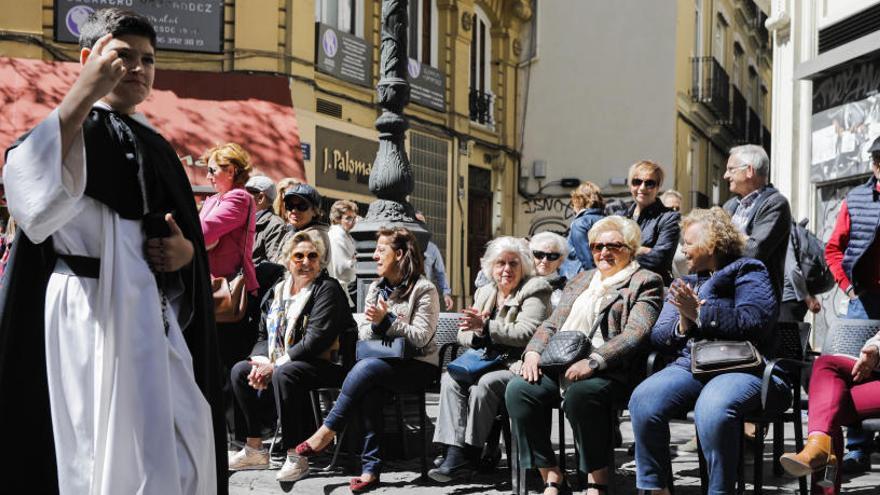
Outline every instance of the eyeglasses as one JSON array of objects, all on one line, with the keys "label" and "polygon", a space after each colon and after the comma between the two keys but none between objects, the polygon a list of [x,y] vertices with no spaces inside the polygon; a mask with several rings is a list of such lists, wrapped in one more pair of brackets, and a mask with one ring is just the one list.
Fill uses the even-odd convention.
[{"label": "eyeglasses", "polygon": [[613,253],[618,253],[629,246],[621,243],[590,243],[590,248],[593,253],[600,253],[606,249]]},{"label": "eyeglasses", "polygon": [[644,184],[645,188],[650,189],[654,189],[658,185],[657,181],[652,179],[644,180],[637,178],[633,178],[630,182],[633,187],[639,187]]},{"label": "eyeglasses", "polygon": [[315,252],[301,253],[303,252],[294,252],[291,257],[295,263],[302,263],[306,257],[310,261],[316,261],[319,257],[319,253]]},{"label": "eyeglasses", "polygon": [[536,259],[540,260],[545,258],[549,261],[555,261],[560,258],[561,254],[556,252],[532,251],[533,257]]},{"label": "eyeglasses", "polygon": [[295,210],[303,212],[308,210],[312,207],[308,202],[299,202],[285,201],[285,205],[288,210]]},{"label": "eyeglasses", "polygon": [[748,165],[750,164],[742,164],[742,165],[731,167],[727,167],[726,170],[727,173],[732,173],[736,171],[744,169],[750,166]]}]

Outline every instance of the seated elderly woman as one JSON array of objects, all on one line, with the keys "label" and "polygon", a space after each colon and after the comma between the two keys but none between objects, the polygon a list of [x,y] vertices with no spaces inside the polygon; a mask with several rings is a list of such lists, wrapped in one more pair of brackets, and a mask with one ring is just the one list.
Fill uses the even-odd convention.
[{"label": "seated elderly woman", "polygon": [[[799,477],[824,469],[829,465],[836,466],[843,455],[843,440],[840,425],[857,424],[862,418],[880,416],[880,376],[877,371],[880,360],[880,332],[864,344],[858,359],[840,355],[823,355],[818,357],[813,365],[810,382],[808,413],[808,436],[806,444],[802,451],[796,454],[784,454],[780,459],[782,466],[789,474]],[[840,469],[830,477],[813,476],[814,483],[824,488],[825,494],[840,493]]]},{"label": "seated elderly woman", "polygon": [[308,471],[308,460],[295,454],[294,448],[307,437],[306,424],[310,423],[308,390],[321,387],[338,387],[345,376],[339,361],[340,336],[345,332],[355,332],[356,325],[349,310],[345,292],[336,280],[320,269],[320,261],[327,249],[317,234],[300,231],[294,235],[282,249],[289,273],[267,294],[257,342],[249,359],[241,361],[232,368],[231,375],[234,396],[244,414],[247,427],[246,447],[229,458],[229,470],[264,469],[270,466],[269,452],[262,447],[261,431],[264,417],[271,417],[276,410],[275,395],[279,401],[277,408],[281,415],[282,443],[288,450],[288,458],[276,477],[280,481],[293,481]]},{"label": "seated elderly woman", "polygon": [[[676,357],[673,362],[641,383],[633,392],[629,405],[634,434],[638,490],[652,490],[654,494],[668,494],[671,480],[666,478],[669,459],[669,421],[694,410],[697,433],[707,462],[709,478],[708,492],[715,494],[734,493],[740,444],[739,439],[743,433],[742,416],[761,407],[761,378],[758,373],[731,372],[719,374],[707,380],[696,378],[691,370],[691,349],[694,341],[705,339],[721,339],[731,341],[750,341],[766,358],[773,345],[773,324],[777,311],[777,303],[767,270],[760,261],[740,256],[745,242],[725,211],[715,208],[693,210],[682,222],[684,249],[691,274],[675,281],[651,334],[651,347]],[[790,401],[790,387],[781,378],[773,377],[766,407],[769,412],[785,409]]]},{"label": "seated elderly woman", "polygon": [[470,475],[476,467],[502,402],[507,384],[519,371],[522,352],[537,327],[547,317],[551,287],[543,277],[536,277],[531,255],[522,239],[507,236],[497,238],[488,243],[485,254],[481,260],[482,270],[488,274],[492,282],[478,289],[474,296],[474,307],[461,310],[458,339],[465,348],[483,349],[506,356],[502,365],[478,377],[474,383],[459,383],[448,373],[442,375],[438,421],[433,441],[448,446],[445,461],[427,474],[437,482],[447,482],[460,477]]},{"label": "seated elderly woman", "polygon": [[554,290],[551,296],[551,305],[554,309],[559,301],[567,280],[562,274],[560,269],[569,252],[567,240],[558,234],[550,232],[542,232],[533,236],[528,244],[533,256],[537,275],[545,278]]},{"label": "seated elderly woman", "polygon": [[354,494],[377,488],[381,470],[380,447],[384,424],[382,412],[388,392],[411,392],[421,390],[437,377],[438,352],[433,338],[439,318],[439,298],[436,288],[424,275],[423,256],[414,235],[406,228],[396,227],[392,229],[380,229],[373,258],[376,262],[379,279],[372,283],[366,295],[365,321],[361,323],[359,330],[361,340],[402,338],[415,349],[415,358],[391,359],[368,357],[359,360],[344,380],[339,397],[320,428],[313,435],[296,447],[296,453],[306,457],[315,455],[324,450],[344,427],[352,415],[357,412],[363,419],[364,443],[362,455],[362,475],[350,480],[350,489]]},{"label": "seated elderly woman", "polygon": [[[553,451],[550,438],[552,410],[560,401],[571,425],[580,460],[579,470],[588,474],[588,494],[597,495],[606,490],[609,477],[608,453],[612,447],[612,408],[627,397],[638,375],[636,366],[647,347],[650,330],[659,313],[663,296],[663,282],[660,276],[641,267],[634,257],[640,245],[640,229],[634,221],[618,216],[610,216],[597,221],[588,234],[596,269],[579,273],[566,286],[559,304],[548,319],[537,330],[525,350],[521,376],[511,381],[506,392],[506,403],[523,468],[538,468],[545,483],[545,495],[552,495],[566,490],[562,472]],[[553,336],[564,332],[583,332],[592,345],[588,356],[575,362],[562,371],[553,368],[541,370],[542,354]]]}]

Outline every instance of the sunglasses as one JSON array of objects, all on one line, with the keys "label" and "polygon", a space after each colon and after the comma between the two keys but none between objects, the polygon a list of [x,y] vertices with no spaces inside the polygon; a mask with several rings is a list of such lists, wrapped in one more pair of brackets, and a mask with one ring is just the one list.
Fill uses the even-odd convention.
[{"label": "sunglasses", "polygon": [[624,244],[620,243],[590,243],[590,248],[593,253],[600,253],[606,249],[613,253],[617,253],[628,247]]},{"label": "sunglasses", "polygon": [[533,257],[538,260],[546,258],[549,261],[555,261],[560,258],[561,254],[559,253],[550,252],[536,251],[532,251]]},{"label": "sunglasses", "polygon": [[301,253],[303,252],[295,252],[291,256],[294,262],[298,263],[302,263],[305,258],[308,258],[309,261],[316,261],[319,257],[319,253],[315,252]]},{"label": "sunglasses", "polygon": [[214,167],[211,166],[207,167],[207,173],[210,175],[215,175],[219,173],[220,172],[220,168],[218,167]]},{"label": "sunglasses", "polygon": [[639,187],[644,184],[647,189],[654,189],[658,185],[657,181],[652,179],[644,180],[636,178],[632,178],[630,182],[633,187]]},{"label": "sunglasses", "polygon": [[299,202],[285,201],[285,205],[288,210],[295,210],[303,212],[308,210],[312,207],[308,202]]}]

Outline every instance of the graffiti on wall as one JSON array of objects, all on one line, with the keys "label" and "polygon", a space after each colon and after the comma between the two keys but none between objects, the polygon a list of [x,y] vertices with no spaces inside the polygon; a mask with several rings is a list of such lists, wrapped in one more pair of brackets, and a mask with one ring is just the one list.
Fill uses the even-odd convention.
[{"label": "graffiti on wall", "polygon": [[529,227],[528,234],[530,236],[540,232],[550,231],[563,235],[567,232],[570,221],[574,216],[574,210],[572,209],[569,197],[542,197],[522,200],[522,209],[521,213],[527,217]]}]

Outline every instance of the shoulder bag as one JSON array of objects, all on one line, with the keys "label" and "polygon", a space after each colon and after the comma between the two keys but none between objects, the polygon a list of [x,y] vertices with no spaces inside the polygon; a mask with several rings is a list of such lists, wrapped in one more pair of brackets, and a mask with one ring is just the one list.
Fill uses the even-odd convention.
[{"label": "shoulder bag", "polygon": [[[212,278],[211,283],[213,295],[215,319],[217,323],[235,323],[241,321],[247,312],[248,298],[243,270],[242,272],[230,281],[223,277]],[[249,205],[245,223],[243,240],[246,241],[249,230],[252,204],[252,200]],[[244,254],[242,254],[242,262],[244,263]],[[243,242],[243,248],[248,244]]]},{"label": "shoulder bag", "polygon": [[466,386],[472,385],[478,381],[482,375],[502,368],[507,357],[507,353],[503,354],[490,349],[482,348],[484,349],[469,349],[452,361],[447,364],[447,371],[450,376],[460,384]]},{"label": "shoulder bag", "polygon": [[542,370],[561,373],[575,362],[588,356],[592,349],[592,339],[598,329],[604,315],[604,312],[597,315],[592,328],[588,335],[580,331],[557,331],[549,340],[541,355],[540,366]]},{"label": "shoulder bag", "polygon": [[763,357],[750,341],[700,340],[693,343],[691,351],[691,371],[694,377],[702,381],[707,381],[720,374],[734,372],[757,374],[763,370],[765,365]]}]

